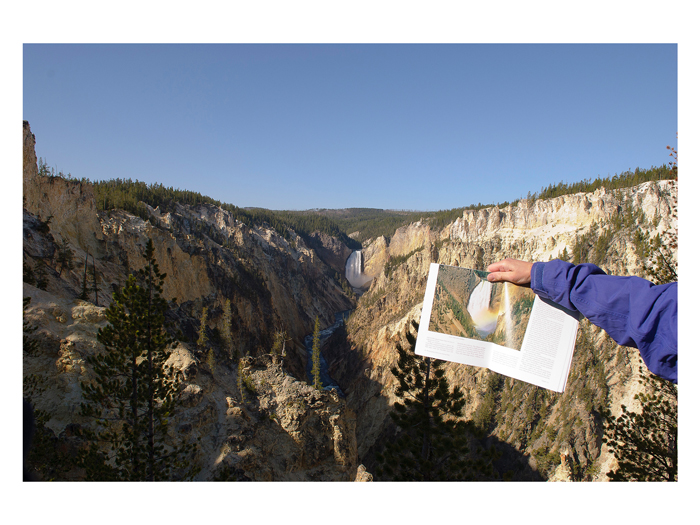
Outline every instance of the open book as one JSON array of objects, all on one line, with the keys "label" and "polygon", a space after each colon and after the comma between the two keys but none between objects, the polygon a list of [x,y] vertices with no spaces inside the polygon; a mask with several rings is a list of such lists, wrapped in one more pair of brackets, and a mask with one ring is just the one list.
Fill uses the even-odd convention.
[{"label": "open book", "polygon": [[492,283],[486,280],[488,272],[431,263],[416,344],[416,353],[420,355],[475,366],[486,367],[498,373],[558,392],[564,391],[569,373],[579,324],[579,314],[566,309],[550,301],[541,299],[529,288],[506,283]]}]

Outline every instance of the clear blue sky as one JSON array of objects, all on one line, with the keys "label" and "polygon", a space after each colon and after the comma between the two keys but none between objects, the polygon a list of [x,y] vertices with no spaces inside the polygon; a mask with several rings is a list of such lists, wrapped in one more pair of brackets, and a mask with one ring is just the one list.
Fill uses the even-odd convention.
[{"label": "clear blue sky", "polygon": [[677,146],[677,45],[127,45],[23,45],[23,118],[29,122],[37,140],[37,155],[63,172],[90,179],[131,178],[195,191],[235,205],[283,209],[362,207],[433,210],[516,199],[551,183],[575,181],[668,163],[667,145]]}]

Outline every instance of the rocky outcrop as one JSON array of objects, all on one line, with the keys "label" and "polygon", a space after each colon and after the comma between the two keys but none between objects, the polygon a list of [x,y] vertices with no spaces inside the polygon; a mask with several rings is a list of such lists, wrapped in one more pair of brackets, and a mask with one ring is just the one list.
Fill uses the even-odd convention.
[{"label": "rocky outcrop", "polygon": [[363,248],[364,274],[373,278],[378,277],[391,257],[401,257],[431,245],[437,235],[428,225],[419,221],[397,229],[389,242],[383,235],[366,244]]},{"label": "rocky outcrop", "polygon": [[357,446],[355,438],[355,415],[334,391],[319,391],[287,374],[280,361],[270,355],[243,358],[241,389],[237,387],[237,375],[224,367],[209,368],[197,365],[185,349],[173,357],[173,362],[189,364],[188,383],[183,392],[189,397],[184,409],[178,413],[178,424],[173,430],[173,439],[199,439],[196,462],[204,467],[198,479],[211,479],[225,471],[238,473],[239,478],[257,481],[300,481],[323,480],[353,481],[357,470]]},{"label": "rocky outcrop", "polygon": [[51,217],[50,224],[53,231],[60,232],[59,237],[68,239],[83,252],[88,252],[102,257],[101,243],[102,233],[91,185],[88,183],[56,176],[39,176],[35,149],[35,138],[30,129],[29,124],[25,121],[23,126],[24,140],[23,192],[24,198],[24,208],[30,213],[45,221]]},{"label": "rocky outcrop", "polygon": [[564,447],[560,454],[560,465],[555,470],[548,480],[551,482],[570,482],[574,481],[573,462],[568,447]]},{"label": "rocky outcrop", "polygon": [[[84,358],[100,349],[96,332],[105,325],[104,308],[111,302],[113,289],[144,264],[143,249],[151,238],[160,271],[166,274],[162,295],[170,301],[169,319],[173,337],[181,339],[171,358],[175,366],[185,371],[187,382],[182,391],[184,411],[173,417],[172,441],[202,437],[196,460],[201,469],[201,480],[220,474],[224,465],[248,479],[305,479],[354,480],[358,468],[354,413],[333,393],[314,391],[295,378],[305,378],[306,352],[303,341],[318,316],[323,326],[333,324],[335,312],[349,310],[353,304],[332,276],[350,250],[319,234],[313,242],[325,250],[323,258],[295,232],[288,232],[288,240],[267,225],[250,227],[233,218],[229,212],[213,205],[189,206],[178,204],[167,212],[144,205],[148,221],[121,210],[98,211],[90,183],[39,174],[31,131],[24,123],[24,268],[41,268],[47,277],[42,289],[25,282],[23,296],[32,298],[25,316],[37,329],[38,350],[24,358],[24,374],[41,378],[44,387],[32,400],[36,408],[52,415],[46,425],[57,437],[73,426],[91,424],[78,414],[82,400],[80,383],[88,374]],[[275,330],[287,333],[284,369],[279,364],[255,361],[255,357],[269,354]],[[238,387],[237,358],[250,353],[247,374],[256,393],[243,403]],[[223,307],[227,298],[231,304],[232,348],[225,348],[220,335],[224,326]],[[195,346],[202,309],[208,307],[208,348]],[[74,256],[73,267],[59,271],[58,244],[65,240]],[[214,367],[202,365],[210,351],[214,354]],[[85,283],[90,301],[78,299]]]},{"label": "rocky outcrop", "polygon": [[[523,201],[505,208],[492,207],[476,211],[471,210],[439,232],[432,232],[423,224],[417,223],[399,230],[388,244],[383,237],[366,245],[365,252],[381,254],[383,266],[390,256],[411,255],[389,273],[381,269],[360,301],[347,326],[349,352],[356,353],[359,371],[354,378],[339,376],[349,403],[358,415],[358,437],[360,461],[371,470],[374,466],[373,454],[392,425],[388,415],[394,400],[390,369],[396,362],[395,343],[407,344],[402,336],[412,320],[419,320],[428,269],[431,262],[481,269],[505,257],[529,260],[547,260],[559,256],[565,249],[572,255],[575,244],[584,238],[593,239],[583,248],[582,258],[601,256],[601,266],[611,274],[638,274],[642,271],[634,243],[634,236],[639,229],[653,235],[677,231],[677,220],[673,211],[677,204],[677,182],[658,181],[620,190],[571,195],[533,202]],[[538,469],[541,477],[566,478],[561,472],[554,473],[561,443],[571,444],[565,464],[577,464],[578,479],[604,481],[614,461],[607,446],[601,444],[602,424],[599,408],[608,403],[614,416],[619,414],[621,404],[629,403],[639,388],[636,378],[639,359],[637,350],[617,346],[604,332],[584,321],[580,330],[593,344],[575,352],[567,391],[562,396],[544,396],[541,389],[509,379],[502,382],[499,391],[488,393],[489,371],[452,363],[446,365],[446,376],[452,386],[460,386],[467,395],[466,418],[487,416],[489,437],[516,459],[516,479],[532,479],[532,469]]]},{"label": "rocky outcrop", "polygon": [[345,274],[345,265],[348,258],[352,252],[345,244],[336,238],[322,232],[317,231],[312,233],[310,237],[313,243],[313,249],[323,261],[341,275]]},{"label": "rocky outcrop", "polygon": [[662,223],[656,227],[655,234],[671,228],[677,228],[677,223],[671,217],[671,209],[677,198],[677,181],[647,182],[636,187],[610,191],[601,188],[592,193],[581,193],[532,202],[525,199],[501,209],[497,207],[475,210],[465,210],[464,214],[445,229],[440,236],[466,243],[477,243],[498,238],[499,243],[511,246],[528,242],[529,248],[524,254],[545,261],[550,257],[554,258],[567,246],[571,248],[576,235],[585,232],[597,221],[607,222],[621,213],[624,208],[642,210],[649,221],[658,216]]},{"label": "rocky outcrop", "polygon": [[370,473],[366,471],[364,465],[359,465],[357,472],[357,475],[355,481],[358,482],[369,482],[373,481],[373,477]]},{"label": "rocky outcrop", "polygon": [[353,481],[358,468],[355,432],[356,419],[353,412],[334,390],[318,391],[286,374],[280,363],[265,357],[244,359],[243,373],[247,376],[243,403],[238,403],[235,396],[226,398],[227,406],[225,425],[219,433],[227,436],[217,462],[243,471],[253,480],[320,481],[327,480]]},{"label": "rocky outcrop", "polygon": [[432,232],[428,224],[419,221],[397,229],[389,244],[389,252],[392,257],[402,256],[430,245],[436,236],[436,232]]},{"label": "rocky outcrop", "polygon": [[387,261],[389,260],[390,255],[389,248],[389,244],[386,238],[382,236],[380,236],[372,242],[363,247],[363,273],[366,275],[374,278],[381,274]]}]

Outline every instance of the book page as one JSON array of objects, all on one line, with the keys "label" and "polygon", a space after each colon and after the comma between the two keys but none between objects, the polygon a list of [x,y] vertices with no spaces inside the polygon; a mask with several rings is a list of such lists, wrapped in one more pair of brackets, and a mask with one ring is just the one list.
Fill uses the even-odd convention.
[{"label": "book page", "polygon": [[535,303],[532,316],[525,337],[522,349],[522,358],[518,370],[523,373],[523,380],[554,390],[563,392],[569,372],[579,324],[579,315],[555,304],[550,301],[543,300],[538,297]]},{"label": "book page", "polygon": [[545,303],[528,288],[505,283],[491,283],[486,280],[487,272],[432,263],[429,272],[416,346],[416,354],[474,366],[486,367],[496,372],[559,392],[563,391],[569,371],[578,325],[577,315],[549,302]]}]

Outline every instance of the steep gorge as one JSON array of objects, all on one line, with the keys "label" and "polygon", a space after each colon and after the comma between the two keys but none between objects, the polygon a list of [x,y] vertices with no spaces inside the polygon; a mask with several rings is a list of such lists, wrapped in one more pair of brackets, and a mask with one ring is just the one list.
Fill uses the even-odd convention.
[{"label": "steep gorge", "polygon": [[[612,192],[602,189],[590,194],[574,194],[544,201],[524,202],[501,209],[494,207],[476,211],[466,210],[463,216],[440,231],[430,230],[426,224],[415,223],[398,231],[388,244],[382,239],[374,241],[387,246],[379,251],[368,245],[366,266],[383,267],[348,322],[345,352],[352,352],[356,365],[344,376],[340,372],[349,368],[341,354],[333,360],[336,376],[347,377],[348,402],[358,414],[358,442],[360,459],[371,473],[376,445],[394,433],[388,414],[395,399],[393,392],[395,381],[389,369],[396,363],[395,343],[406,344],[403,335],[412,320],[418,321],[430,262],[481,269],[507,256],[526,260],[547,260],[577,250],[581,261],[595,261],[609,273],[624,275],[643,273],[634,240],[637,229],[654,234],[678,230],[674,211],[677,201],[676,181],[658,181]],[[635,406],[634,394],[638,392],[639,357],[637,350],[618,346],[602,331],[584,320],[581,325],[567,391],[560,395],[484,370],[452,363],[447,365],[450,384],[462,386],[469,400],[466,417],[475,421],[487,435],[481,445],[495,445],[503,452],[503,469],[514,470],[516,479],[557,479],[559,460],[574,463],[576,479],[603,481],[615,461],[606,445],[601,443],[603,424],[601,412],[608,405],[615,416],[620,414],[620,405]]]},{"label": "steep gorge", "polygon": [[[177,205],[175,211],[165,214],[148,207],[149,221],[120,210],[98,213],[90,183],[38,174],[33,135],[25,121],[24,128],[24,193],[23,258],[26,281],[43,275],[47,282],[41,288],[25,282],[23,296],[32,298],[25,314],[26,320],[37,328],[38,352],[24,356],[24,375],[40,376],[43,391],[32,399],[35,407],[51,415],[45,426],[60,440],[67,440],[74,427],[91,423],[79,414],[81,399],[80,382],[90,377],[84,357],[99,350],[96,333],[105,324],[104,307],[110,303],[114,287],[124,283],[128,274],[144,265],[143,251],[146,241],[152,238],[160,271],[167,274],[162,295],[171,302],[168,318],[179,341],[170,359],[186,374],[185,410],[176,416],[171,435],[173,443],[201,438],[195,462],[203,468],[199,478],[208,479],[225,467],[247,479],[353,479],[357,469],[354,416],[343,400],[333,401],[333,392],[315,392],[305,384],[306,353],[303,339],[312,329],[316,316],[324,327],[334,322],[336,312],[353,308],[353,300],[344,293],[334,276],[343,269],[344,247],[319,234],[314,239],[328,263],[295,232],[289,232],[291,242],[266,225],[248,227],[218,207]],[[275,370],[260,364],[269,362],[275,332],[286,333],[285,356]],[[228,299],[231,305],[232,348],[226,348],[222,341],[224,303]],[[75,255],[75,267],[58,271],[57,255],[64,240]],[[242,371],[255,395],[246,403],[238,385],[238,359],[247,358]],[[201,349],[195,343],[204,307],[208,309],[207,331],[210,343]],[[87,275],[87,300],[79,299]],[[97,292],[87,270],[97,275]],[[285,464],[275,471],[275,457]],[[291,438],[282,446],[281,434]],[[256,383],[259,375],[270,376]]]},{"label": "steep gorge", "polygon": [[[39,352],[24,359],[24,374],[41,375],[47,388],[34,402],[52,415],[46,426],[63,442],[69,443],[73,426],[90,424],[77,413],[81,400],[79,382],[86,377],[85,355],[100,350],[95,333],[105,324],[104,306],[110,303],[112,289],[143,264],[142,250],[148,237],[154,241],[159,269],[167,274],[163,295],[173,301],[168,315],[180,338],[170,360],[186,374],[183,411],[174,418],[171,442],[201,438],[196,460],[202,468],[199,479],[209,479],[225,470],[234,479],[271,480],[352,480],[361,462],[372,473],[375,452],[395,431],[388,415],[393,403],[395,348],[412,320],[419,320],[429,264],[435,262],[481,269],[504,256],[543,261],[578,248],[582,257],[600,257],[600,265],[612,274],[639,274],[641,269],[633,238],[636,228],[655,233],[678,228],[673,212],[678,197],[675,181],[649,182],[634,188],[573,195],[466,212],[441,230],[422,220],[400,228],[393,235],[364,242],[362,272],[373,279],[359,300],[347,295],[338,279],[352,250],[332,237],[316,232],[309,241],[291,230],[284,236],[267,225],[247,226],[216,205],[178,205],[166,214],[147,206],[148,221],[121,210],[97,211],[90,183],[38,175],[33,134],[24,123],[24,261],[28,269],[43,267],[48,276],[45,291],[25,282],[23,295],[32,298],[25,318],[38,327]],[[596,327],[583,322],[566,393],[556,394],[479,369],[451,363],[446,366],[449,383],[461,386],[469,398],[465,417],[473,419],[485,434],[476,445],[495,445],[503,453],[496,470],[514,472],[514,479],[558,479],[561,453],[576,466],[575,479],[602,480],[614,461],[602,441],[601,407],[609,405],[615,415],[623,404],[633,408],[639,359],[636,350],[618,346]],[[332,375],[346,395],[314,390],[305,383],[306,352],[303,338],[312,331],[316,315],[324,327],[334,323],[334,313],[355,308],[349,320],[326,341],[323,351]],[[97,299],[79,300],[85,276],[85,258],[98,276]],[[76,255],[76,267],[58,276],[56,255],[64,239]],[[225,299],[231,300],[233,349],[221,344]],[[208,308],[209,345],[200,349],[195,342],[203,307]],[[275,331],[287,333],[286,356],[271,354]],[[248,395],[241,391],[239,373],[245,377]]]}]

